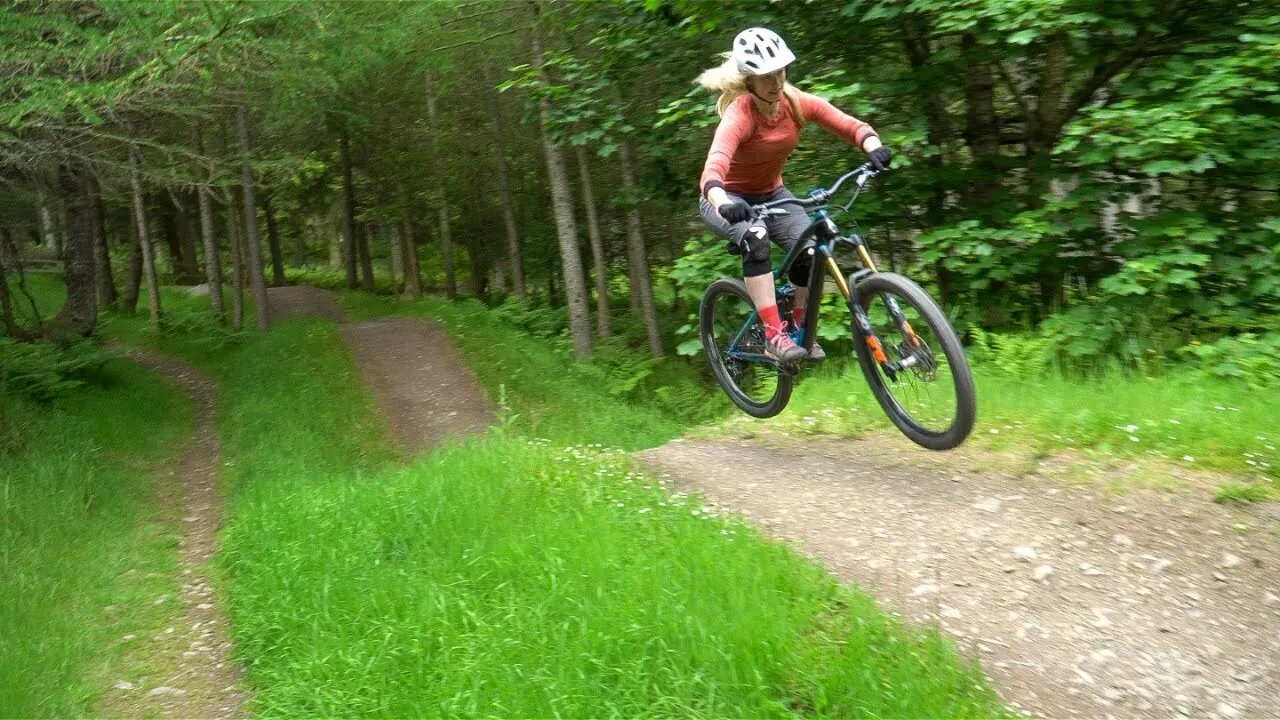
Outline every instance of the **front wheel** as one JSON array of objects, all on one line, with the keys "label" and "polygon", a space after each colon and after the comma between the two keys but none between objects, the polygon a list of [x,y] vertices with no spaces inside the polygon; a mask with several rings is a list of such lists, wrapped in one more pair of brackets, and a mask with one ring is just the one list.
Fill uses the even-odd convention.
[{"label": "front wheel", "polygon": [[971,432],[976,418],[976,394],[971,372],[959,340],[943,312],[916,283],[895,273],[875,273],[858,283],[856,296],[867,317],[875,337],[872,341],[855,319],[853,326],[857,358],[877,400],[893,423],[912,441],[928,449],[945,450],[959,446]]},{"label": "front wheel", "polygon": [[758,418],[773,417],[783,410],[791,397],[794,378],[790,373],[764,357],[764,327],[757,314],[743,281],[732,278],[721,278],[713,283],[704,294],[699,309],[700,335],[709,364],[717,381],[735,405],[748,414]]}]

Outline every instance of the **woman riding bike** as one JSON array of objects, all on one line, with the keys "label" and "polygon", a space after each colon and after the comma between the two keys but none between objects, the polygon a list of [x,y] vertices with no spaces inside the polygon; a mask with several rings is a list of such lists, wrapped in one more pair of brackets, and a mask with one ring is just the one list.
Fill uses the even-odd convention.
[{"label": "woman riding bike", "polygon": [[893,156],[870,125],[844,113],[823,99],[786,84],[786,67],[796,58],[776,32],[763,28],[750,28],[738,34],[724,64],[701,73],[697,83],[720,94],[717,108],[721,117],[701,177],[700,213],[705,222],[742,255],[745,286],[766,329],[766,355],[786,364],[806,358],[817,363],[826,357],[816,341],[808,353],[786,333],[787,321],[803,324],[810,259],[804,256],[792,265],[790,279],[795,287],[793,318],[780,318],[770,259],[770,240],[789,250],[810,222],[800,207],[786,204],[787,213],[754,221],[749,206],[795,196],[784,186],[781,173],[785,161],[797,145],[802,126],[810,120],[866,152],[875,170],[887,169]]}]

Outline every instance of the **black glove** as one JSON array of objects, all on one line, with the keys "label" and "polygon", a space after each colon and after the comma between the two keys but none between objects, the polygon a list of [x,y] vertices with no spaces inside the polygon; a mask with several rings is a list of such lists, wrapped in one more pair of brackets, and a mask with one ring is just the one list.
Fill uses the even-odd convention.
[{"label": "black glove", "polygon": [[868,153],[869,160],[873,168],[877,171],[882,171],[890,167],[892,160],[893,153],[888,147],[882,146],[873,150]]},{"label": "black glove", "polygon": [[751,213],[750,207],[744,200],[736,199],[718,206],[717,211],[725,220],[732,224],[744,222],[750,219]]}]

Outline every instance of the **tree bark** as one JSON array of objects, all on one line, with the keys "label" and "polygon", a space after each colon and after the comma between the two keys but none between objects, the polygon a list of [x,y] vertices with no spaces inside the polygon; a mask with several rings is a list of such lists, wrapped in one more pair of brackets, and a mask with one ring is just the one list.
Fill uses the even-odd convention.
[{"label": "tree bark", "polygon": [[439,128],[433,78],[431,72],[427,71],[424,75],[428,117],[428,131],[431,141],[432,162],[437,172],[436,189],[436,199],[438,222],[446,284],[446,294],[449,299],[454,299],[457,294],[456,275],[450,229],[448,204],[441,175],[442,161],[439,149]]},{"label": "tree bark", "polygon": [[57,229],[50,206],[50,202],[44,187],[37,185],[37,198],[42,246],[48,251],[60,257],[62,253],[61,243]]},{"label": "tree bark", "polygon": [[9,261],[8,263],[9,248],[12,244],[11,234],[9,228],[0,226],[0,322],[6,336],[16,339],[24,336],[16,321],[8,285]]},{"label": "tree bark", "polygon": [[509,268],[514,292],[517,298],[521,300],[526,299],[526,293],[521,244],[515,220],[515,209],[504,146],[505,139],[501,109],[490,75],[489,62],[487,57],[482,65],[483,81],[486,87],[486,96],[494,138],[494,149],[497,162],[504,224],[506,232]]},{"label": "tree bark", "polygon": [[974,159],[976,176],[969,186],[969,199],[975,211],[982,212],[983,206],[991,202],[996,195],[994,191],[999,181],[999,167],[1000,135],[994,100],[994,83],[988,62],[980,53],[976,38],[970,32],[961,37],[962,55],[966,70],[964,85],[966,100],[966,140]]},{"label": "tree bark", "polygon": [[144,203],[141,174],[141,157],[136,145],[130,148],[131,174],[131,183],[133,198],[134,213],[139,245],[139,251],[142,257],[142,269],[148,295],[149,318],[152,325],[158,327],[161,321],[162,310],[154,259]]},{"label": "tree bark", "polygon": [[344,199],[342,226],[347,285],[348,289],[355,289],[358,285],[357,269],[358,255],[356,244],[355,218],[357,210],[357,206],[352,176],[352,168],[350,146],[346,120],[343,118],[339,130],[340,160],[343,183]]},{"label": "tree bark", "polygon": [[396,296],[400,295],[402,291],[399,280],[403,275],[402,265],[403,255],[400,245],[400,236],[398,232],[393,232],[390,224],[382,221],[379,225],[379,232],[388,247],[388,265],[391,285]]},{"label": "tree bark", "polygon": [[95,239],[93,229],[95,210],[91,198],[87,169],[81,163],[61,165],[59,169],[59,184],[64,200],[65,224],[67,235],[64,249],[65,259],[65,280],[67,295],[63,308],[56,318],[56,324],[82,337],[89,337],[96,330],[97,311],[94,275],[94,251]]},{"label": "tree bark", "polygon": [[276,219],[273,211],[270,193],[264,193],[263,204],[263,210],[267,228],[268,242],[272,263],[272,285],[277,286],[287,285],[284,268],[283,255]]},{"label": "tree bark", "polygon": [[[196,189],[200,219],[201,235],[205,259],[205,274],[209,292],[211,311],[215,319],[220,323],[225,319],[225,311],[222,293],[222,273],[218,239],[215,233],[211,193],[212,171],[206,168],[203,172],[197,167],[197,175],[204,175]],[[194,131],[197,153],[202,156],[205,152],[201,127],[196,123]]]},{"label": "tree bark", "polygon": [[143,275],[143,257],[141,244],[137,229],[137,223],[132,202],[129,209],[128,229],[130,248],[130,254],[121,301],[121,310],[131,315],[136,312]]},{"label": "tree bark", "polygon": [[[922,84],[922,108],[925,113],[928,143],[938,150],[928,158],[927,165],[937,178],[945,166],[945,146],[951,140],[952,130],[944,99],[940,89],[925,89]],[[914,15],[906,15],[902,24],[904,47],[915,78],[922,79],[925,75],[933,52],[928,39],[930,29],[921,17]],[[946,187],[936,181],[931,188],[925,204],[925,224],[932,229],[943,226],[945,213]],[[950,304],[954,281],[950,272],[940,259],[933,264],[938,280],[940,301],[945,306]]]},{"label": "tree bark", "polygon": [[[550,106],[546,97],[539,99],[539,115],[542,133],[542,140],[548,171],[548,177],[558,238],[564,281],[564,290],[568,307],[570,328],[574,343],[575,355],[582,360],[590,359],[593,352],[586,287],[578,245],[570,182],[561,149],[553,143],[546,129],[550,122]],[[531,35],[533,63],[543,84],[550,82],[543,64],[540,41],[535,30]]]},{"label": "tree bark", "polygon": [[361,286],[363,290],[370,292],[375,291],[375,285],[370,247],[370,234],[368,223],[361,223],[356,225],[356,239],[359,256],[361,275]]},{"label": "tree bark", "polygon": [[599,227],[587,154],[585,148],[580,145],[575,147],[583,196],[587,219],[588,233],[592,254],[595,277],[597,330],[597,336],[603,338],[608,337],[611,333],[607,275],[603,244]]},{"label": "tree bark", "polygon": [[658,359],[664,355],[658,323],[646,248],[644,244],[638,200],[639,191],[634,178],[633,160],[634,154],[629,139],[622,142],[620,148],[620,158],[623,193],[631,205],[627,213],[627,246],[630,281],[637,294],[648,337],[651,356]]},{"label": "tree bark", "polygon": [[257,224],[255,191],[250,158],[250,140],[246,107],[240,104],[236,109],[236,116],[241,156],[243,201],[246,233],[246,250],[248,254],[247,266],[253,298],[256,306],[257,326],[259,330],[267,330],[269,322],[269,308],[262,262],[261,242]]},{"label": "tree bark", "polygon": [[175,209],[174,223],[179,243],[180,253],[179,257],[180,265],[175,266],[175,273],[178,277],[179,284],[196,284],[200,282],[201,276],[196,248],[196,244],[194,224],[183,197],[177,191],[169,190]]},{"label": "tree bark", "polygon": [[402,264],[406,280],[405,291],[413,298],[422,298],[423,290],[416,243],[411,213],[406,192],[402,187],[400,192],[403,206],[401,218],[401,240],[400,247],[403,254]]},{"label": "tree bark", "polygon": [[95,178],[89,176],[92,210],[94,269],[95,285],[98,308],[105,309],[114,306],[117,300],[117,295],[113,271],[111,266],[107,236],[105,212],[103,206],[100,186]]},{"label": "tree bark", "polygon": [[232,258],[233,291],[232,298],[232,327],[238,331],[244,327],[244,301],[245,279],[243,240],[237,220],[238,210],[232,193],[224,186],[223,191],[223,199],[225,207],[225,219]]}]

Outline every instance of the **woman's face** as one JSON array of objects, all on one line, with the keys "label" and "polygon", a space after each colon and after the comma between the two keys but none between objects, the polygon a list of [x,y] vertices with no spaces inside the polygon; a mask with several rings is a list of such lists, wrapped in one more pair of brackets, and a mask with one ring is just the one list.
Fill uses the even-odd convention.
[{"label": "woman's face", "polygon": [[781,97],[786,78],[786,71],[784,67],[770,74],[748,77],[747,82],[749,88],[758,96],[767,102],[773,103],[779,101]]}]

